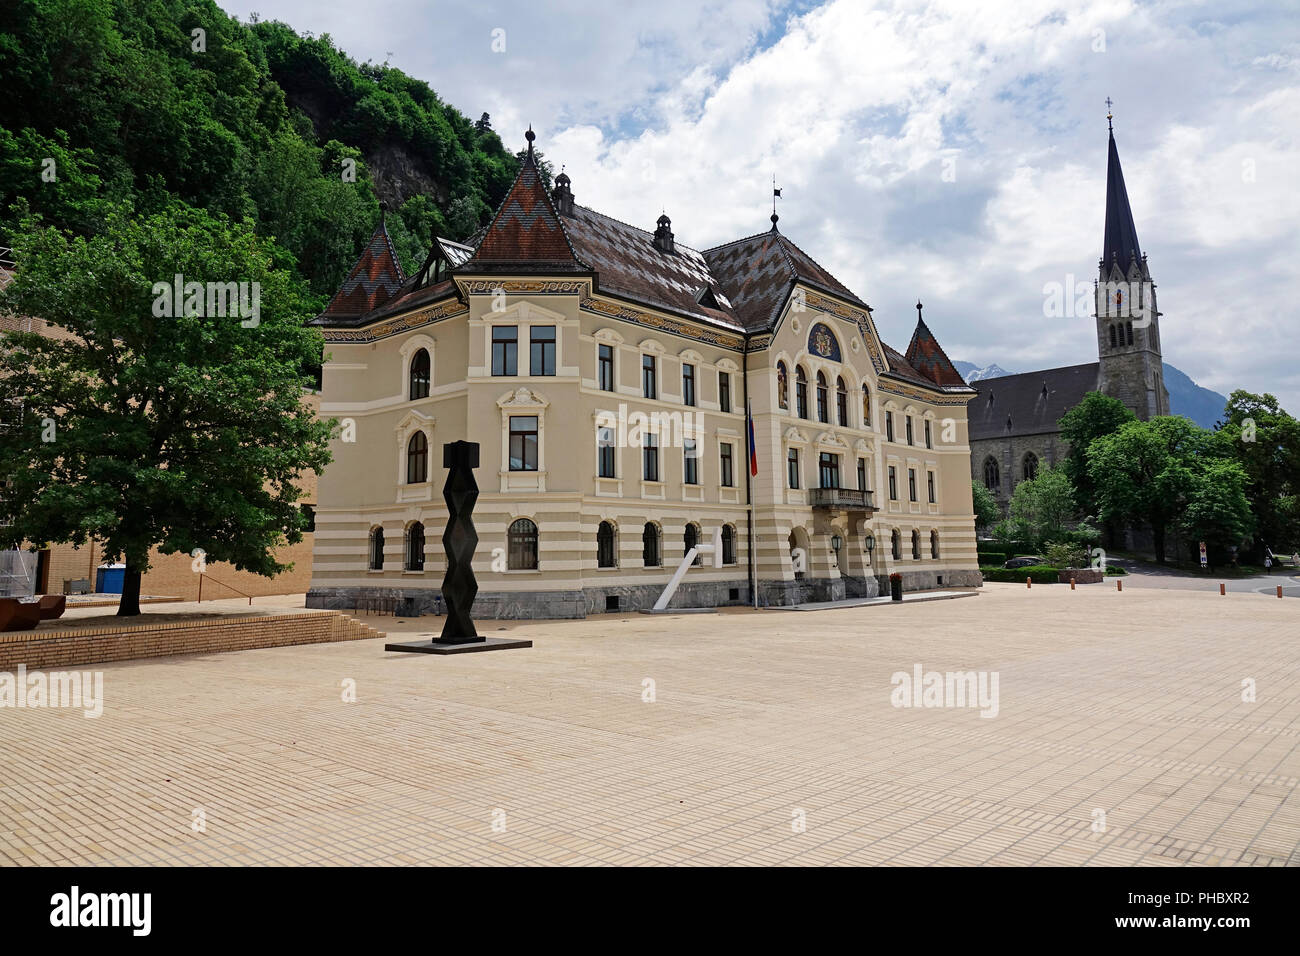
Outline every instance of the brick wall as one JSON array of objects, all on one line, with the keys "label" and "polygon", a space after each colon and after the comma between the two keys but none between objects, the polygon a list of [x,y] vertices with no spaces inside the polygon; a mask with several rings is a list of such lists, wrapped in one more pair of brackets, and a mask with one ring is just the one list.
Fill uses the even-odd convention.
[{"label": "brick wall", "polygon": [[21,663],[30,668],[59,668],[139,658],[234,651],[260,648],[384,637],[382,633],[354,619],[333,611],[300,614],[272,615],[128,626],[0,633],[0,670],[13,670]]}]

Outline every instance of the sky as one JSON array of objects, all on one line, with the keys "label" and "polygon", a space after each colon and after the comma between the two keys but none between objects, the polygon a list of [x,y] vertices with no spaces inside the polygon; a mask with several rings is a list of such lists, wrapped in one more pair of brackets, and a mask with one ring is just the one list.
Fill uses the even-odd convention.
[{"label": "sky", "polygon": [[424,81],[471,118],[486,112],[509,148],[521,148],[530,122],[546,157],[569,173],[577,202],[651,230],[661,210],[670,214],[677,241],[701,249],[768,229],[775,175],[781,231],[872,306],[881,337],[905,349],[922,299],[927,323],[951,358],[1018,371],[1096,361],[1095,326],[1090,314],[1052,308],[1095,280],[1103,237],[1108,97],[1138,235],[1157,286],[1164,359],[1216,391],[1273,392],[1293,414],[1300,410],[1300,9],[1293,0],[1186,2],[1008,0],[984,5],[966,0],[783,2],[776,0],[657,0],[653,3],[378,1],[360,5],[301,0],[219,0],[225,10],[247,21],[251,12],[333,40],[356,61],[386,62]]}]

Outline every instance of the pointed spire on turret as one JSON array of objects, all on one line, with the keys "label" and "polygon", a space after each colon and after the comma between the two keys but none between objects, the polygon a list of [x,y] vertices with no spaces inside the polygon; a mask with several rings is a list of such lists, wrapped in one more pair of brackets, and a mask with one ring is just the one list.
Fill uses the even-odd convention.
[{"label": "pointed spire on turret", "polygon": [[[1112,126],[1109,132],[1105,226],[1102,259],[1103,269],[1116,263],[1122,271],[1127,272],[1134,260],[1140,260],[1142,256],[1114,137]],[[1111,125],[1112,115],[1108,109],[1108,125]]]}]

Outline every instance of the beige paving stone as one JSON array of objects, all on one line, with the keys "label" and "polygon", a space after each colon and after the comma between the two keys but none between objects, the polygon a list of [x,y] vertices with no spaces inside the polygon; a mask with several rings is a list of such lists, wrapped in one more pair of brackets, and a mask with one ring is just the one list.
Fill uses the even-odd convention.
[{"label": "beige paving stone", "polygon": [[[385,653],[379,640],[103,664],[103,716],[88,720],[79,709],[0,709],[0,864],[707,865],[1283,865],[1300,863],[1300,602],[1182,590],[989,586],[973,599],[792,614],[738,610],[704,616],[607,615],[576,622],[483,623],[484,633],[528,636],[531,650],[443,658]],[[891,677],[920,664],[925,671],[998,673],[998,714],[986,719],[976,707],[893,707]],[[427,633],[437,622],[366,619],[392,637]],[[1247,677],[1257,686],[1255,703],[1240,699]],[[654,680],[655,702],[642,701],[644,679]],[[356,702],[343,700],[345,683],[355,682]]]}]

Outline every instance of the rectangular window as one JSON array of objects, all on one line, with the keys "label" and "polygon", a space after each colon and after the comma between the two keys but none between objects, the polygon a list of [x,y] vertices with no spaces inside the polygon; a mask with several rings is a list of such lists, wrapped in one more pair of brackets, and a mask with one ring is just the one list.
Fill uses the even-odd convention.
[{"label": "rectangular window", "polygon": [[722,487],[734,487],[733,456],[733,444],[723,442],[720,446],[720,483]]},{"label": "rectangular window", "polygon": [[933,472],[927,472],[928,488],[928,501],[932,504],[936,502],[935,487],[935,480]]},{"label": "rectangular window", "polygon": [[615,459],[614,429],[610,427],[600,427],[598,431],[598,476],[604,478],[616,478]]},{"label": "rectangular window", "polygon": [[794,448],[789,448],[787,456],[788,487],[792,489],[799,489],[799,455],[798,450]]},{"label": "rectangular window", "polygon": [[530,331],[530,373],[534,376],[554,376],[556,372],[556,326],[531,326]]},{"label": "rectangular window", "polygon": [[897,489],[896,470],[895,466],[888,466],[888,473],[889,495],[890,500],[897,500]]},{"label": "rectangular window", "polygon": [[492,328],[492,375],[497,376],[513,376],[517,374],[517,355],[518,333],[517,326],[497,326]]},{"label": "rectangular window", "polygon": [[695,366],[688,364],[683,364],[682,369],[682,398],[685,405],[692,406],[696,406],[695,371]]},{"label": "rectangular window", "polygon": [[912,468],[908,468],[909,494],[909,499],[912,503],[917,501],[916,476],[916,471]]},{"label": "rectangular window", "polygon": [[862,458],[857,458],[857,484],[858,490],[864,492],[867,490],[866,479],[866,460]]},{"label": "rectangular window", "polygon": [[309,504],[304,504],[299,507],[306,524],[302,531],[309,533],[315,532],[316,528],[315,513],[314,506]]},{"label": "rectangular window", "polygon": [[652,434],[646,434],[642,436],[643,446],[643,480],[659,482],[659,450],[656,436]]},{"label": "rectangular window", "polygon": [[648,399],[657,399],[656,357],[652,355],[643,355],[642,367],[643,377],[643,396]]},{"label": "rectangular window", "polygon": [[891,442],[894,441],[894,427],[892,411],[886,411],[885,415],[886,431],[886,439]]},{"label": "rectangular window", "polygon": [[924,431],[925,445],[927,449],[933,448],[932,441],[932,436],[931,421],[927,418],[924,422]]},{"label": "rectangular window", "polygon": [[698,443],[696,439],[686,437],[683,441],[683,480],[685,484],[695,485],[699,483],[698,466]]},{"label": "rectangular window", "polygon": [[905,423],[906,441],[908,445],[914,445],[913,424],[912,416],[908,415],[906,418]]},{"label": "rectangular window", "polygon": [[837,418],[838,424],[842,427],[848,427],[848,400],[847,391],[842,388],[837,388],[837,394],[836,398],[837,406]]},{"label": "rectangular window", "polygon": [[821,452],[819,456],[819,484],[821,488],[840,488],[839,455],[831,453]]},{"label": "rectangular window", "polygon": [[732,411],[730,377],[728,372],[719,372],[719,400],[720,410],[726,414]]},{"label": "rectangular window", "polygon": [[509,421],[509,471],[538,471],[538,418],[534,416],[510,416]]},{"label": "rectangular window", "polygon": [[605,391],[614,391],[614,350],[612,345],[602,344],[598,346],[598,387]]}]

